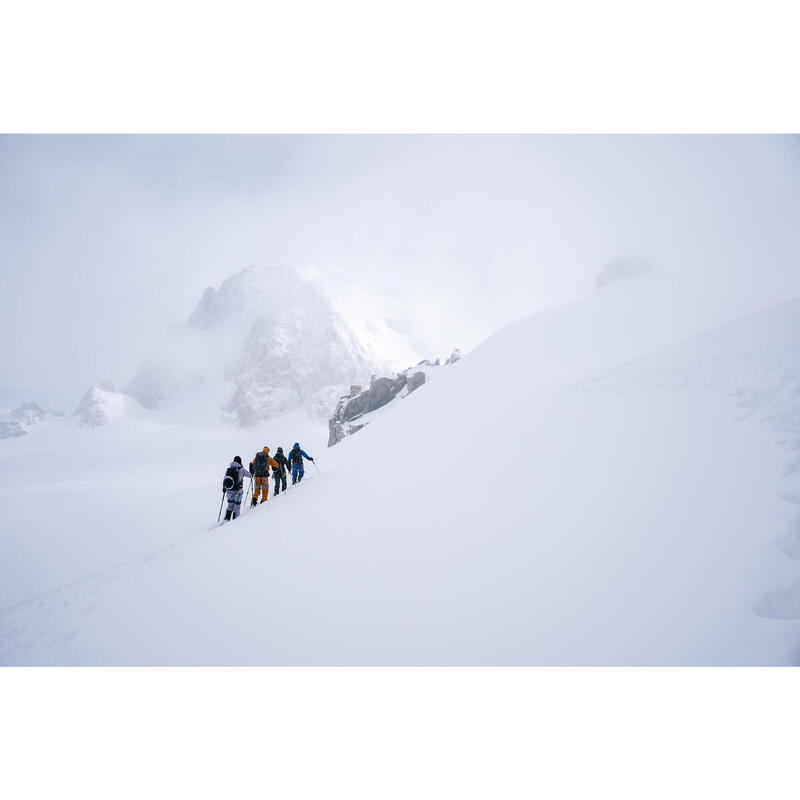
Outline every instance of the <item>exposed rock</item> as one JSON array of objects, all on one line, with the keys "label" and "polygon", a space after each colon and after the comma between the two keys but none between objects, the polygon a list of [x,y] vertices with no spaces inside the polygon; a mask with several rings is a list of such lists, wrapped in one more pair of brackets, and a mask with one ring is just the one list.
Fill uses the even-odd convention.
[{"label": "exposed rock", "polygon": [[77,416],[80,424],[89,427],[97,427],[105,424],[118,414],[124,404],[124,396],[118,393],[109,391],[93,385],[86,393],[72,416]]},{"label": "exposed rock", "polygon": [[[423,367],[430,369],[440,365],[440,359],[433,361],[423,360],[415,367],[410,367],[393,377],[371,377],[369,390],[361,391],[359,386],[351,385],[349,394],[340,397],[333,414],[329,421],[329,448],[344,438],[361,429],[370,421],[364,417],[393,401],[397,397],[405,397],[426,383],[427,375]],[[452,364],[459,360],[462,354],[456,348],[444,364]]]},{"label": "exposed rock", "polygon": [[19,437],[26,435],[27,432],[19,422],[13,421],[4,421],[0,423],[0,439]]},{"label": "exposed rock", "polygon": [[408,378],[407,385],[409,394],[424,384],[426,380],[425,372],[419,371],[414,373]]},{"label": "exposed rock", "polygon": [[[371,382],[371,389],[350,400],[345,409],[345,418],[352,419],[357,413],[368,413],[378,409],[390,402],[403,388],[407,382],[407,378],[404,373],[395,378],[379,378]],[[364,408],[360,401],[366,397],[366,404]]]},{"label": "exposed rock", "polygon": [[63,412],[58,412],[34,402],[30,402],[24,404],[12,411],[10,415],[11,419],[23,425],[32,425],[40,423],[52,417],[64,417]]},{"label": "exposed rock", "polygon": [[390,402],[407,384],[407,378],[404,372],[394,378],[371,378],[370,389],[354,395],[346,395],[341,397],[335,410],[333,417],[329,419],[329,447],[337,443],[346,436],[358,431],[367,423],[357,424],[352,424],[355,420],[382,407]]}]

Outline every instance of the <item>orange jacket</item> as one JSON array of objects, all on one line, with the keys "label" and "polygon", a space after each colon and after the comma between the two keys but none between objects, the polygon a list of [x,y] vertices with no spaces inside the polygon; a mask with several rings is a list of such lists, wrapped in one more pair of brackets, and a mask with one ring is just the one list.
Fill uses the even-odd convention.
[{"label": "orange jacket", "polygon": [[[270,451],[268,447],[265,446],[260,452],[267,456],[267,471],[270,467],[279,468],[280,466],[277,461],[276,461],[268,455]],[[255,457],[249,466],[251,467],[250,471],[253,472]]]}]

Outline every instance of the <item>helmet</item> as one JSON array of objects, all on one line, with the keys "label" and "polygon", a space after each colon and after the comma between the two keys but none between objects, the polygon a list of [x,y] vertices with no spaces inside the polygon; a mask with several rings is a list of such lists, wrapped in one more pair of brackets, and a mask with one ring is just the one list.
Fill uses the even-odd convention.
[{"label": "helmet", "polygon": [[295,442],[293,446],[294,448],[299,449],[300,446],[299,443]]},{"label": "helmet", "polygon": [[283,448],[280,446],[279,445],[276,452],[279,453],[283,453]]},{"label": "helmet", "polygon": [[237,456],[234,457],[233,461],[241,465],[242,464],[241,457],[237,455]]}]

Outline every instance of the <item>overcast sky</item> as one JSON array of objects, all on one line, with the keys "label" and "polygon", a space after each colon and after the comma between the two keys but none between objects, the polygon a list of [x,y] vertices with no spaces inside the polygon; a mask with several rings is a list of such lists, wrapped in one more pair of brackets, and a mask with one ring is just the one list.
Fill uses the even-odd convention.
[{"label": "overcast sky", "polygon": [[612,258],[636,254],[743,314],[800,293],[800,145],[792,137],[684,137],[280,136],[0,137],[0,336],[0,406],[34,399],[70,411],[89,384],[105,379],[124,382],[157,344],[162,331],[190,314],[203,290],[249,265],[286,263],[313,269],[344,299],[355,289],[392,317],[404,320],[418,343],[438,352],[454,345],[471,348],[497,328],[526,313],[591,292],[595,274]]}]

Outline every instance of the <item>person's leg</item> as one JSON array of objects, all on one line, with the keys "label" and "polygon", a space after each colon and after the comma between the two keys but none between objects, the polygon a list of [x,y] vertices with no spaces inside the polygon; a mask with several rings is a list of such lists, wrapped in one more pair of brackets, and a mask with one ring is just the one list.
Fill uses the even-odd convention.
[{"label": "person's leg", "polygon": [[277,473],[274,478],[274,495],[277,496],[280,494],[281,485],[280,487],[280,477]]},{"label": "person's leg", "polygon": [[251,500],[251,508],[257,506],[260,490],[260,486],[259,479],[257,476],[253,478],[253,492]]},{"label": "person's leg", "polygon": [[[261,476],[254,479],[257,483],[258,489],[258,493],[260,494],[261,498],[260,502],[265,502],[268,496],[269,482],[269,476]],[[258,502],[257,498],[255,502]]]},{"label": "person's leg", "polygon": [[298,475],[298,481],[299,483],[302,479],[304,475],[304,468],[301,464],[301,466],[299,466]]},{"label": "person's leg", "polygon": [[241,489],[237,491],[229,491],[227,495],[228,502],[225,520],[235,519],[240,509],[243,492]]}]

